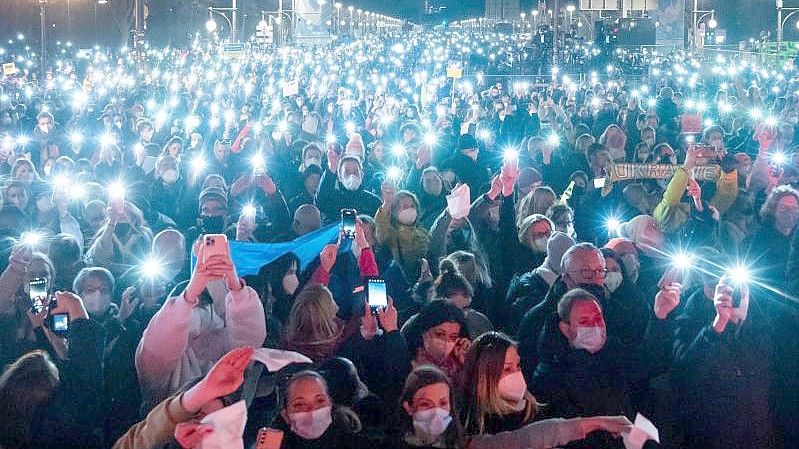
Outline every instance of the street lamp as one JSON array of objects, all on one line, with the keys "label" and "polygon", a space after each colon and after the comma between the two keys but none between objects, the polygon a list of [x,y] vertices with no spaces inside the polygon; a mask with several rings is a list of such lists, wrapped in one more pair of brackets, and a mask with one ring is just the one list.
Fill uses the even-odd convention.
[{"label": "street lamp", "polygon": [[[799,12],[799,7],[783,7],[783,0],[776,0],[776,6],[778,15],[777,24],[777,50],[778,58],[781,50],[781,46],[783,39],[783,32],[785,23],[789,20],[789,18],[797,12]],[[790,11],[784,18],[783,16],[783,11]],[[799,27],[799,22],[796,26]]]},{"label": "street lamp", "polygon": [[47,54],[46,39],[47,24],[46,26],[46,6],[49,0],[39,0],[40,9],[41,29],[41,56],[40,54],[42,76],[44,75],[46,70],[46,58]]},{"label": "street lamp", "polygon": [[[237,24],[238,20],[237,13],[238,15],[237,0],[232,0],[232,4],[231,7],[214,7],[210,6],[208,7],[209,13],[209,20],[206,24],[206,28],[210,33],[217,29],[216,24],[212,25],[209,23],[213,21],[212,14],[215,13],[223,17],[229,24],[231,32],[231,42],[236,42],[237,38]],[[231,12],[231,17],[224,13],[229,11]]]},{"label": "street lamp", "polygon": [[718,25],[718,23],[715,18],[711,18],[708,22],[708,26],[712,29],[715,29]]},{"label": "street lamp", "polygon": [[217,25],[216,21],[212,18],[209,17],[208,21],[204,24],[206,29],[209,33],[213,33],[217,29]]}]

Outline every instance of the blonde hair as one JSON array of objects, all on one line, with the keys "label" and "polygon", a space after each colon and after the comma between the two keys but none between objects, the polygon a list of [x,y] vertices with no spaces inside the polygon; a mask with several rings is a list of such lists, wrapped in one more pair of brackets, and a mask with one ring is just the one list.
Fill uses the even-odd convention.
[{"label": "blonde hair", "polygon": [[[517,208],[517,227],[520,227],[526,217],[536,214],[545,215],[549,207],[556,202],[557,198],[553,189],[547,186],[537,186],[521,199]],[[538,205],[547,197],[552,198],[551,202],[545,205]]]},{"label": "blonde hair", "polygon": [[[465,416],[464,424],[468,435],[479,435],[485,433],[486,418],[490,415],[497,415],[501,416],[513,414],[519,412],[512,403],[502,397],[499,392],[498,387],[503,371],[506,353],[510,348],[518,345],[506,335],[498,332],[490,332],[482,335],[473,342],[467,353],[462,373],[462,397],[466,399]],[[532,422],[540,406],[528,390],[525,394],[524,424]]]},{"label": "blonde hair", "polygon": [[322,285],[312,284],[303,289],[295,299],[289,315],[285,336],[288,343],[317,343],[324,344],[338,339],[342,331],[342,327],[336,316],[338,308],[328,288]]}]

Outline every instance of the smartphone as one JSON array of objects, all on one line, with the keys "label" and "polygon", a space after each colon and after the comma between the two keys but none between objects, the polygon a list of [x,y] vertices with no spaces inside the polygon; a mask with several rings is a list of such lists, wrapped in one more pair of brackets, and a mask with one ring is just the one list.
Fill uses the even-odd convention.
[{"label": "smartphone", "polygon": [[229,246],[227,236],[224,234],[207,234],[203,236],[203,263],[207,262],[213,255],[220,255],[227,257],[229,253]]},{"label": "smartphone", "polygon": [[355,229],[357,213],[356,209],[341,209],[341,224],[345,237],[351,239],[355,239]]},{"label": "smartphone", "polygon": [[599,189],[604,188],[606,183],[606,178],[604,177],[602,178],[596,178],[593,180],[594,186],[594,188]]},{"label": "smartphone", "polygon": [[374,310],[387,307],[388,301],[385,280],[381,278],[371,278],[367,280],[367,296],[370,307]]},{"label": "smartphone", "polygon": [[282,431],[269,428],[261,428],[258,432],[255,449],[280,449],[284,435]]},{"label": "smartphone", "polygon": [[114,195],[109,198],[110,207],[114,211],[119,214],[125,214],[125,209],[124,202],[125,204],[125,199],[124,195]]},{"label": "smartphone", "polygon": [[55,314],[51,316],[50,329],[55,333],[61,335],[68,333],[69,329],[69,318],[68,314]]},{"label": "smartphone", "polygon": [[47,295],[46,286],[47,288],[47,282],[45,278],[36,278],[29,281],[29,294],[32,310],[37,314],[41,312],[43,308],[44,301]]}]

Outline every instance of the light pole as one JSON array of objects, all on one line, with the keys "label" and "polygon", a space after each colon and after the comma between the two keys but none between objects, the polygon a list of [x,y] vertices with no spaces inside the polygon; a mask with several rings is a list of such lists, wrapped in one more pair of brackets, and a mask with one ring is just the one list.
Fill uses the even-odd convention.
[{"label": "light pole", "polygon": [[533,9],[535,10],[532,10],[531,14],[533,18],[533,32],[536,32],[538,27],[537,24],[537,23],[539,12],[537,9]]},{"label": "light pole", "polygon": [[39,0],[40,9],[41,31],[41,44],[40,55],[42,76],[46,71],[46,61],[47,53],[46,34],[47,30],[46,17],[46,7],[48,3],[48,0]]},{"label": "light pole", "polygon": [[[778,58],[780,54],[783,37],[784,27],[789,18],[797,12],[799,12],[799,7],[783,7],[783,0],[776,0],[776,6],[778,15],[777,22],[777,52]],[[788,15],[783,18],[783,11],[789,11]]]},{"label": "light pole", "polygon": [[341,9],[343,5],[339,2],[335,2],[334,6],[336,10],[336,28],[335,26],[336,31],[336,35],[340,35],[340,17]]},{"label": "light pole", "polygon": [[694,0],[694,8],[692,12],[692,17],[693,17],[691,34],[692,38],[692,43],[691,48],[695,50],[698,46],[698,30],[699,24],[704,17],[710,16],[710,20],[707,25],[711,28],[715,28],[715,26],[709,26],[712,24],[717,24],[714,15],[715,14],[714,10],[699,10],[698,0]]},{"label": "light pole", "polygon": [[[206,24],[206,27],[209,32],[213,32],[216,28],[216,25],[211,14],[215,13],[223,17],[227,21],[230,26],[231,32],[231,42],[237,42],[237,29],[238,15],[237,0],[232,0],[232,4],[231,7],[214,7],[210,6],[208,7],[209,13],[209,20]],[[231,13],[231,17],[229,17],[224,13],[230,11]]]}]

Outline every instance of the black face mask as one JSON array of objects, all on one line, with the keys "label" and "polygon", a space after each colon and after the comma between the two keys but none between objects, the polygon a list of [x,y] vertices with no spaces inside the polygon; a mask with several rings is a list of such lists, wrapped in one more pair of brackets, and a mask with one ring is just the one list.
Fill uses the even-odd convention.
[{"label": "black face mask", "polygon": [[219,234],[224,232],[224,216],[200,216],[200,226],[205,233],[214,234]]},{"label": "black face mask", "polygon": [[133,227],[128,223],[117,223],[114,228],[114,232],[117,237],[121,239],[125,239],[130,233]]},{"label": "black face mask", "polygon": [[597,300],[601,303],[604,301],[606,293],[603,287],[595,284],[589,284],[579,284],[578,288],[580,288],[587,291],[597,298]]}]

